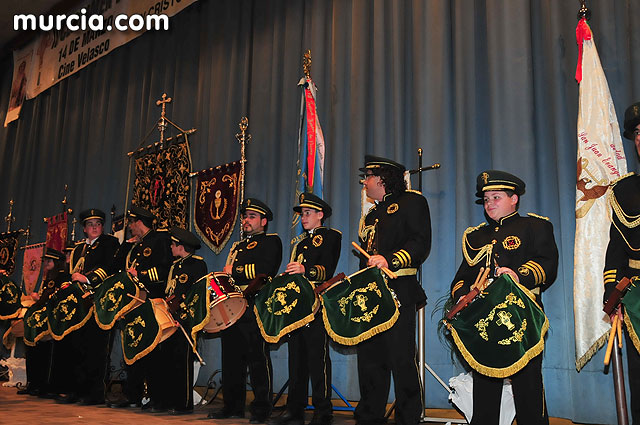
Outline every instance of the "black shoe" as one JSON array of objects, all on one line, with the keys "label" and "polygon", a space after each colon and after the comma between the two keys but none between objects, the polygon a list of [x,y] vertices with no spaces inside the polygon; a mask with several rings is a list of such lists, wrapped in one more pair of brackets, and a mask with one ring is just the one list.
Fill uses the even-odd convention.
[{"label": "black shoe", "polygon": [[210,412],[207,416],[208,419],[237,419],[242,418],[244,417],[244,413],[236,412],[235,413],[224,409],[218,409]]},{"label": "black shoe", "polygon": [[34,390],[35,392],[35,388],[33,388],[28,385],[19,389],[18,389],[17,393],[18,395],[31,394]]},{"label": "black shoe", "polygon": [[162,406],[153,406],[150,411],[152,412],[150,413],[163,413],[167,412],[167,408]]},{"label": "black shoe", "polygon": [[193,413],[193,409],[184,409],[172,408],[167,411],[168,416],[169,415],[182,415],[191,414]]},{"label": "black shoe", "polygon": [[311,421],[310,421],[308,425],[331,425],[333,422],[333,416],[331,415],[318,415],[314,414]]},{"label": "black shoe", "polygon": [[[303,413],[295,414],[288,410],[284,410],[286,411],[282,414],[275,417],[269,418],[267,422],[268,425],[304,425],[304,418]],[[258,419],[257,415],[251,417]],[[253,422],[256,423],[261,423],[259,422]]]},{"label": "black shoe", "polygon": [[106,403],[103,399],[87,397],[83,397],[78,400],[78,404],[81,405],[87,406],[92,405],[100,405]]},{"label": "black shoe", "polygon": [[55,398],[56,403],[63,404],[68,404],[75,403],[78,399],[77,395],[73,393],[68,393],[70,394],[61,394],[56,397]]},{"label": "black shoe", "polygon": [[[249,423],[253,424],[266,423],[268,416],[262,416],[254,415],[252,414],[250,418]],[[302,421],[298,424],[303,425],[303,421]]]},{"label": "black shoe", "polygon": [[[114,408],[123,408],[130,407],[131,403],[128,399],[124,398],[120,398],[118,399],[108,400],[107,399],[105,403],[107,407]],[[135,407],[135,403],[133,403],[134,405]]]}]

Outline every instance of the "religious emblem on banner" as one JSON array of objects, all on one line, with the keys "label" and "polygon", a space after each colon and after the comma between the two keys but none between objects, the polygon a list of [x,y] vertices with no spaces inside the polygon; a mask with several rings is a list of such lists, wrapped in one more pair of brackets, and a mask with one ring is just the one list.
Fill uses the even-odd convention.
[{"label": "religious emblem on banner", "polygon": [[206,244],[217,254],[221,252],[231,235],[237,218],[239,201],[239,183],[241,167],[241,161],[236,161],[212,169],[204,170],[198,173],[196,199],[194,207],[194,218],[196,231],[203,239]]},{"label": "religious emblem on banner", "polygon": [[64,251],[66,245],[68,228],[67,211],[53,216],[46,219],[47,225],[46,247],[55,249],[59,251]]},{"label": "religious emblem on banner", "polygon": [[165,228],[173,226],[188,228],[188,207],[190,186],[189,179],[189,174],[191,170],[191,162],[189,146],[186,134],[183,142],[172,144],[163,149],[147,149],[137,155],[135,162],[135,176],[133,204],[150,210],[157,218],[157,224],[159,228]]},{"label": "religious emblem on banner", "polygon": [[45,243],[39,243],[31,245],[25,247],[23,261],[23,280],[25,288],[25,293],[28,294],[34,293],[41,267],[43,251]]},{"label": "religious emblem on banner", "polygon": [[0,269],[6,271],[8,275],[12,274],[15,269],[15,256],[17,251],[19,232],[18,230],[13,232],[8,232],[0,234]]}]

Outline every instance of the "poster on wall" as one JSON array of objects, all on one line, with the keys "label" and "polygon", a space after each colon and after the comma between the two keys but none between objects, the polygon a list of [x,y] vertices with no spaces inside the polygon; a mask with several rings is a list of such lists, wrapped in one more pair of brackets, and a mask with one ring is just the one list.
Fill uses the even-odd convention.
[{"label": "poster on wall", "polygon": [[22,105],[26,97],[28,81],[30,76],[33,52],[32,45],[23,49],[14,51],[13,57],[14,59],[14,69],[7,113],[5,118],[4,127],[6,127],[9,123],[18,119]]}]

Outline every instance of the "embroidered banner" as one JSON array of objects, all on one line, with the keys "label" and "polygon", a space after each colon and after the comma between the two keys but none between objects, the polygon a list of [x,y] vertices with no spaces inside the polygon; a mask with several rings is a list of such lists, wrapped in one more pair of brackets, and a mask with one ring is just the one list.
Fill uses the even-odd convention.
[{"label": "embroidered banner", "polygon": [[166,228],[174,226],[188,229],[189,197],[190,190],[189,175],[191,168],[191,159],[188,141],[186,134],[183,142],[172,144],[161,150],[154,147],[136,153],[134,192],[132,203],[136,205],[147,209],[154,213],[157,219],[157,228]]},{"label": "embroidered banner", "polygon": [[309,282],[301,273],[291,275],[280,275],[274,278],[269,284],[265,285],[255,298],[254,312],[257,320],[258,326],[264,339],[270,343],[276,343],[285,335],[307,324],[314,320],[314,313],[319,306],[319,302],[315,295],[313,286]]},{"label": "embroidered banner", "polygon": [[636,350],[640,353],[640,339],[638,335],[640,331],[640,286],[639,288],[640,281],[636,280],[633,280],[631,285],[621,301],[624,306],[624,321],[631,340]]},{"label": "embroidered banner", "polygon": [[208,290],[208,279],[205,278],[194,284],[185,295],[184,299],[179,305],[178,317],[186,332],[190,335],[195,346],[197,341],[196,334],[206,326],[210,319],[210,312],[209,308],[210,300],[210,294]]},{"label": "embroidered banner", "polygon": [[497,378],[505,378],[518,372],[533,358],[544,350],[544,337],[550,324],[544,313],[534,300],[534,296],[524,286],[514,283],[507,274],[503,274],[483,291],[482,298],[476,300],[467,307],[453,320],[444,322],[449,330],[458,349],[472,368],[484,375]]},{"label": "embroidered banner", "polygon": [[35,292],[38,279],[40,273],[42,258],[44,252],[45,242],[31,245],[25,247],[23,261],[23,276],[24,290],[27,295]]},{"label": "embroidered banner", "polygon": [[68,226],[67,212],[64,212],[57,215],[47,218],[47,226],[46,247],[55,249],[63,253],[66,246]]},{"label": "embroidered banner", "polygon": [[123,328],[121,331],[121,339],[124,358],[127,365],[131,365],[139,359],[151,352],[161,340],[162,332],[158,324],[151,301],[147,300],[145,303],[126,314],[123,319]]},{"label": "embroidered banner", "polygon": [[210,169],[198,172],[195,206],[194,204],[194,219],[196,233],[201,236],[204,241],[217,255],[223,250],[232,233],[237,219],[239,202],[239,184],[241,165],[240,160]]},{"label": "embroidered banner", "polygon": [[18,316],[21,305],[21,296],[22,294],[20,288],[10,279],[6,276],[0,275],[0,320],[6,320],[14,318]]},{"label": "embroidered banner", "polygon": [[399,315],[397,302],[394,295],[387,286],[386,279],[377,267],[370,267],[355,273],[322,294],[323,316],[324,325],[330,337],[336,342],[346,345],[355,345],[391,328],[397,320]]},{"label": "embroidered banner", "polygon": [[19,231],[15,231],[13,232],[8,232],[0,234],[0,270],[5,270],[9,276],[15,271],[15,260],[18,244]]},{"label": "embroidered banner", "polygon": [[96,322],[101,329],[108,330],[112,328],[116,320],[128,312],[138,301],[128,295],[132,295],[140,299],[140,291],[137,285],[131,279],[129,275],[125,270],[109,277],[100,285],[96,289],[94,295],[94,314]]},{"label": "embroidered banner", "polygon": [[48,326],[51,336],[56,340],[62,340],[65,336],[74,331],[81,328],[92,316],[93,310],[93,305],[83,297],[84,292],[77,282],[68,282],[52,295],[49,301],[48,314]]}]

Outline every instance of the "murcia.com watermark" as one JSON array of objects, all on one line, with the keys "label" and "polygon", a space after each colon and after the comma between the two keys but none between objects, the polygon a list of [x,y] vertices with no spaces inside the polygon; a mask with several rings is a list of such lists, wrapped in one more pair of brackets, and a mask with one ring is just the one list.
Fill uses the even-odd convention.
[{"label": "murcia.com watermark", "polygon": [[135,31],[148,30],[169,30],[169,16],[162,14],[147,14],[143,15],[137,14],[130,15],[121,14],[114,16],[112,15],[105,17],[99,14],[92,14],[87,16],[85,8],[81,8],[80,14],[58,15],[40,15],[26,14],[14,15],[13,25],[14,31],[33,31],[37,30],[48,31],[62,31],[66,30],[71,31],[84,31],[88,29],[94,31],[110,31],[114,30],[123,31],[131,30]]}]

